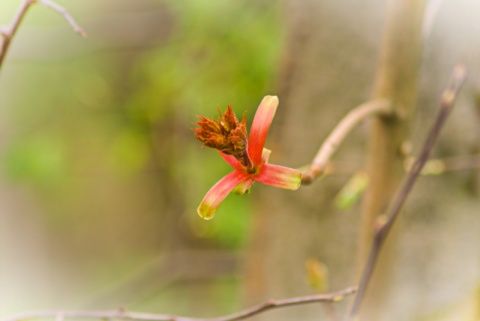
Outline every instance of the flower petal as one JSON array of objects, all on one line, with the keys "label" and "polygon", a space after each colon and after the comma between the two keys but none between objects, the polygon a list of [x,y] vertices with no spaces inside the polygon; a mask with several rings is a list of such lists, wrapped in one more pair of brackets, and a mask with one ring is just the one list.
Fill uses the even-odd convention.
[{"label": "flower petal", "polygon": [[198,214],[203,218],[207,220],[213,218],[214,214],[221,203],[236,186],[243,181],[250,177],[248,174],[238,170],[234,170],[225,176],[212,187],[207,193],[200,204],[197,210]]},{"label": "flower petal", "polygon": [[252,178],[250,178],[240,183],[233,189],[233,193],[240,195],[247,194],[250,192],[250,189],[253,184],[256,181]]},{"label": "flower petal", "polygon": [[268,163],[269,158],[271,153],[271,150],[264,148],[263,147],[262,156],[262,163],[264,164]]},{"label": "flower petal", "polygon": [[262,153],[263,149],[270,126],[276,111],[279,101],[276,96],[265,96],[257,109],[251,128],[249,139],[248,148],[248,153],[254,165],[258,165],[261,161]]},{"label": "flower petal", "polygon": [[228,155],[220,151],[219,152],[220,156],[232,167],[235,169],[243,171],[245,171],[244,167],[243,166],[234,156],[230,155]]},{"label": "flower petal", "polygon": [[259,174],[255,177],[255,181],[268,185],[280,188],[286,189],[295,190],[299,188],[301,184],[302,172],[296,169],[276,165],[268,164],[264,164],[261,169]]}]

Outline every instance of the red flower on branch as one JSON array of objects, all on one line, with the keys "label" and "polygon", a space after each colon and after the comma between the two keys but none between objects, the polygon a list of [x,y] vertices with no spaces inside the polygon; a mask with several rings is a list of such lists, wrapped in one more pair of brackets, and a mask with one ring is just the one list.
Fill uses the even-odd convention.
[{"label": "red flower on branch", "polygon": [[270,153],[264,146],[268,132],[279,102],[277,96],[265,96],[256,112],[248,139],[247,135],[245,114],[240,122],[229,105],[223,116],[220,112],[219,120],[213,120],[199,115],[199,122],[194,123],[200,127],[193,129],[196,138],[200,140],[205,146],[219,150],[220,155],[234,170],[225,176],[209,190],[198,207],[198,214],[205,219],[211,219],[223,200],[233,191],[240,194],[247,192],[255,181],[272,186],[285,189],[295,190],[300,187],[302,174],[299,170],[267,163]]}]

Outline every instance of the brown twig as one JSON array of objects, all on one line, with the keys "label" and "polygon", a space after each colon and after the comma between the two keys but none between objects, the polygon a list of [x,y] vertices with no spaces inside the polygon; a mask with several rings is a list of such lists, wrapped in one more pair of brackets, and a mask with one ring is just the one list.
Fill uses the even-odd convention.
[{"label": "brown twig", "polygon": [[255,306],[234,314],[226,316],[213,318],[194,318],[170,315],[162,314],[154,314],[134,312],[127,312],[123,310],[95,311],[54,311],[32,312],[5,318],[1,321],[15,321],[48,318],[54,318],[58,321],[62,321],[66,318],[99,319],[117,319],[143,321],[232,321],[245,319],[272,309],[305,304],[321,302],[328,302],[332,303],[341,301],[345,296],[350,295],[356,292],[356,287],[350,287],[343,290],[327,294],[306,296],[277,300],[270,300],[262,304]]},{"label": "brown twig", "polygon": [[86,31],[83,30],[76,22],[73,18],[67,11],[66,9],[54,2],[50,0],[31,0],[39,3],[55,11],[64,17],[65,20],[71,25],[75,32],[82,36],[82,37],[86,37],[87,35]]},{"label": "brown twig", "polygon": [[27,12],[32,4],[39,3],[57,12],[62,15],[77,33],[84,37],[88,34],[81,28],[65,9],[54,2],[50,0],[23,0],[9,26],[0,32],[3,39],[2,43],[0,47],[0,69],[2,65],[11,43],[12,39],[16,33]]},{"label": "brown twig", "polygon": [[331,157],[335,152],[343,141],[355,126],[365,119],[374,115],[383,115],[387,116],[391,114],[393,110],[390,103],[385,100],[373,100],[360,105],[351,110],[336,126],[325,140],[314,158],[308,170],[303,173],[302,182],[303,185],[307,185],[320,176],[325,173],[325,170]]},{"label": "brown twig", "polygon": [[393,201],[386,214],[379,217],[377,221],[373,242],[371,246],[370,253],[362,274],[358,292],[350,312],[350,320],[354,320],[357,315],[370,279],[375,267],[381,249],[388,234],[396,220],[404,203],[421,171],[427,161],[434,144],[445,121],[454,105],[454,102],[465,79],[466,71],[464,65],[458,65],[454,70],[450,83],[444,92],[442,97],[440,110],[419,155],[407,177]]},{"label": "brown twig", "polygon": [[4,59],[10,45],[11,41],[24,17],[28,9],[33,3],[32,1],[24,0],[17,11],[9,26],[4,29],[1,33],[3,40],[0,49],[0,67],[2,66]]}]

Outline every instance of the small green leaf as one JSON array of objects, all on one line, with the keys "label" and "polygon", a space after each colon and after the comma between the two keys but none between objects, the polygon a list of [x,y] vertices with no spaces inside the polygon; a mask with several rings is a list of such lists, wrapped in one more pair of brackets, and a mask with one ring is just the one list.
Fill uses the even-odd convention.
[{"label": "small green leaf", "polygon": [[340,191],[337,195],[334,200],[336,207],[343,210],[347,210],[355,204],[361,196],[363,192],[366,188],[368,184],[368,174],[364,171],[359,171],[355,173],[347,183]]}]

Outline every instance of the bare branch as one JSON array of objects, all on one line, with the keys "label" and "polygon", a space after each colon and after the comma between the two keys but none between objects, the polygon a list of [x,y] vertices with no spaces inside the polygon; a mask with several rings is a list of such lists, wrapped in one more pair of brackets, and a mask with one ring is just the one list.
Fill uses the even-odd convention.
[{"label": "bare branch", "polygon": [[3,39],[0,48],[0,69],[3,64],[3,62],[10,46],[12,39],[15,35],[28,10],[32,4],[39,3],[57,12],[62,15],[73,28],[76,32],[85,37],[86,33],[75,21],[68,13],[65,9],[57,4],[50,0],[23,0],[11,22],[10,25],[0,32]]},{"label": "bare branch", "polygon": [[35,0],[39,3],[57,12],[63,16],[67,22],[71,25],[75,32],[82,36],[82,37],[86,37],[87,33],[82,29],[70,15],[65,8],[62,7],[50,0]]},{"label": "bare branch", "polygon": [[302,184],[307,185],[311,183],[317,178],[323,174],[331,157],[335,152],[343,141],[355,126],[359,124],[363,120],[374,115],[383,115],[388,116],[392,114],[393,110],[391,104],[385,100],[373,100],[360,105],[356,107],[347,114],[337,125],[326,139],[320,148],[308,170],[303,173]]},{"label": "bare branch", "polygon": [[10,45],[11,41],[24,17],[28,9],[33,3],[32,1],[28,0],[24,0],[17,11],[9,26],[5,28],[2,32],[2,36],[3,40],[0,49],[0,69],[3,62],[6,54]]},{"label": "bare branch", "polygon": [[381,215],[377,221],[374,238],[368,259],[364,268],[359,287],[358,293],[353,304],[350,314],[350,319],[354,320],[359,310],[363,298],[372,274],[374,270],[380,251],[388,234],[396,220],[414,184],[427,160],[434,145],[441,129],[444,125],[445,121],[454,105],[455,100],[466,76],[466,71],[464,65],[457,65],[454,70],[449,84],[443,93],[441,102],[441,106],[436,119],[422,148],[419,155],[412,167],[399,191],[385,215]]},{"label": "bare branch", "polygon": [[350,295],[356,292],[356,287],[350,287],[340,291],[327,294],[315,295],[276,300],[271,300],[261,304],[231,315],[213,318],[194,318],[170,315],[162,314],[154,314],[134,312],[127,312],[123,310],[97,311],[54,311],[32,312],[5,318],[1,321],[21,321],[36,319],[49,318],[53,318],[58,321],[62,321],[66,318],[99,319],[117,319],[143,321],[232,321],[245,319],[272,309],[312,303],[325,302],[333,303],[341,301],[345,296]]}]

